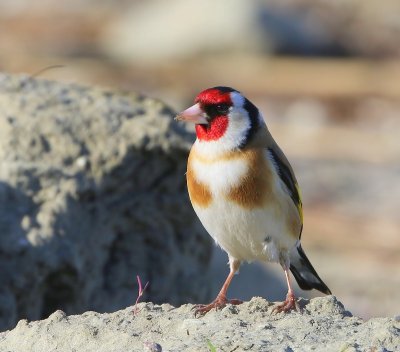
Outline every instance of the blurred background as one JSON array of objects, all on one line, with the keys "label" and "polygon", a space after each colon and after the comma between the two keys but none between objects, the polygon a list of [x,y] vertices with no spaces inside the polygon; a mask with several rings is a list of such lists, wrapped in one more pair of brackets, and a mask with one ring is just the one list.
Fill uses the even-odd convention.
[{"label": "blurred background", "polygon": [[[187,107],[199,91],[215,85],[231,86],[241,91],[261,109],[272,133],[292,163],[303,193],[305,223],[302,240],[303,246],[314,266],[335,295],[355,314],[365,318],[373,316],[392,316],[400,312],[398,294],[400,287],[400,49],[400,2],[396,0],[368,1],[285,0],[255,1],[226,0],[212,1],[175,0],[171,1],[85,0],[54,1],[0,0],[0,70],[10,73],[26,73],[53,80],[136,91],[162,100],[178,111]],[[286,293],[283,272],[277,265],[244,265],[232,286],[231,296],[247,299],[254,295],[281,301]],[[216,293],[228,271],[225,254],[216,248],[211,270]],[[63,66],[40,72],[44,67]],[[278,278],[282,284],[277,286],[272,278]]]}]

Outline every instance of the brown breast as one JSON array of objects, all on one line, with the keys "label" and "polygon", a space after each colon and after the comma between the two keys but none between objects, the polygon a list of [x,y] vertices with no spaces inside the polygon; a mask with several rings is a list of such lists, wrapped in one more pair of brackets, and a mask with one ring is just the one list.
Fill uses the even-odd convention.
[{"label": "brown breast", "polygon": [[239,185],[231,189],[228,195],[228,199],[247,209],[257,208],[261,208],[269,201],[272,196],[272,173],[266,161],[263,149],[256,148],[258,149],[250,149],[240,153],[240,157],[246,159],[248,166],[248,172],[243,176]]},{"label": "brown breast", "polygon": [[191,163],[194,157],[193,147],[189,155],[187,167],[187,172],[186,174],[188,191],[191,202],[197,206],[205,208],[209,206],[212,200],[212,195],[207,185],[203,183],[198,182],[194,173]]},{"label": "brown breast", "polygon": [[216,158],[205,158],[197,154],[192,148],[188,159],[187,178],[187,182],[189,194],[191,201],[197,205],[202,207],[206,207],[212,202],[212,194],[207,184],[202,183],[197,180],[191,165],[194,159],[200,160],[204,165],[204,167],[211,163],[236,159],[240,158],[244,160],[249,167],[245,175],[241,177],[240,183],[236,186],[230,189],[226,195],[227,199],[247,209],[258,208],[262,207],[271,199],[272,195],[271,191],[272,173],[265,159],[264,152],[262,148],[257,148],[241,151],[231,152]]}]

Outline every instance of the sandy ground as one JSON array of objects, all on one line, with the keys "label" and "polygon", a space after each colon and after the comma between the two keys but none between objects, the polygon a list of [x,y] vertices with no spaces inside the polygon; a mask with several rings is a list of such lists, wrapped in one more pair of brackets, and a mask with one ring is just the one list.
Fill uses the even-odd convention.
[{"label": "sandy ground", "polygon": [[272,312],[274,304],[261,298],[255,298],[238,306],[228,306],[219,311],[212,311],[200,318],[194,318],[193,305],[184,305],[178,308],[165,304],[160,306],[149,303],[140,303],[135,314],[134,307],[108,314],[89,312],[79,315],[68,316],[61,311],[57,311],[45,320],[33,322],[21,320],[15,329],[0,334],[0,351],[108,351],[154,351],[305,351],[398,351],[400,347],[400,317],[386,318],[376,318],[366,321],[352,316],[334,296],[300,301],[302,312],[292,312],[288,314]]}]

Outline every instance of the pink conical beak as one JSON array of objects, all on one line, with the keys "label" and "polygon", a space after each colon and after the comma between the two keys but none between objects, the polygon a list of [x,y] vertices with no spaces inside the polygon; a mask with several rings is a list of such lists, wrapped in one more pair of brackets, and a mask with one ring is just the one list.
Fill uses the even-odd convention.
[{"label": "pink conical beak", "polygon": [[179,121],[190,122],[197,124],[208,124],[205,113],[204,112],[201,108],[199,103],[198,103],[194,105],[185,110],[176,116],[175,119]]}]

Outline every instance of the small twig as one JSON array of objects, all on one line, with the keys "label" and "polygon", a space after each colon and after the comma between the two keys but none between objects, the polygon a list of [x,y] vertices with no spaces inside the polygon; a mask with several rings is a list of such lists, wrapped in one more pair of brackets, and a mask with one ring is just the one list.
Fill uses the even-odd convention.
[{"label": "small twig", "polygon": [[54,64],[56,65],[51,65],[43,68],[30,75],[29,78],[34,78],[42,74],[47,71],[59,68],[64,68],[65,66],[66,65]]},{"label": "small twig", "polygon": [[137,306],[141,297],[143,296],[144,292],[146,289],[149,283],[149,281],[147,281],[143,288],[141,280],[139,276],[140,275],[137,275],[138,289],[138,295],[135,302],[133,313],[136,314],[137,314]]}]

